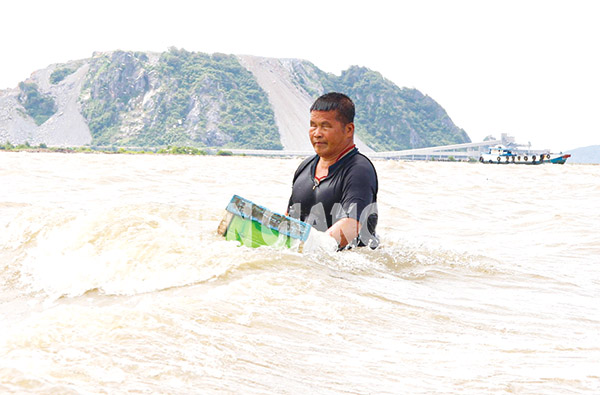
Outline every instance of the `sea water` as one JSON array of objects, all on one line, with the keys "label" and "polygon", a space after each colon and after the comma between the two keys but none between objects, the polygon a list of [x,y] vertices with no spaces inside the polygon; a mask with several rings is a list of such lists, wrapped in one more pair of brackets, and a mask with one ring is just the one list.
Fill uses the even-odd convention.
[{"label": "sea water", "polygon": [[276,211],[285,212],[293,174],[301,158],[279,159],[244,157],[23,153],[0,153],[0,393],[242,393],[246,394],[549,393],[600,393],[600,166],[578,165],[485,165],[477,163],[374,161],[379,176],[380,248],[310,254],[284,249],[239,247],[217,235],[216,229],[231,195],[237,194]]}]

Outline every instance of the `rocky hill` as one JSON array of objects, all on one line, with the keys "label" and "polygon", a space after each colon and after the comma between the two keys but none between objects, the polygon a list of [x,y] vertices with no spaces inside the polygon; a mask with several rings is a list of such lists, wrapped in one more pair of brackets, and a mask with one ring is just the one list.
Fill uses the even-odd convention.
[{"label": "rocky hill", "polygon": [[293,59],[278,59],[190,52],[173,48],[164,53],[124,52],[95,53],[91,58],[54,65],[35,72],[15,89],[0,91],[0,142],[77,146],[82,145],[109,146],[152,147],[172,145],[207,147],[307,150],[311,148],[307,139],[308,109],[316,97],[327,91],[342,91],[352,97],[357,107],[356,130],[359,147],[364,150],[396,150],[466,142],[471,141],[465,131],[455,126],[443,108],[431,98],[414,89],[400,88],[377,73],[366,68],[352,67],[338,76],[324,72],[308,61]]}]

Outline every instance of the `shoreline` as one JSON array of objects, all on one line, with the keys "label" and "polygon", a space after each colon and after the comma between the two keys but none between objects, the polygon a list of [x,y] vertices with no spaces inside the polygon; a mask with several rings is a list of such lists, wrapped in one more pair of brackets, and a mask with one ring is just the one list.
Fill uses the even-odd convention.
[{"label": "shoreline", "polygon": [[234,153],[225,149],[202,149],[194,147],[184,146],[170,146],[166,148],[143,148],[137,149],[121,147],[116,147],[108,149],[87,147],[54,147],[40,146],[36,147],[27,145],[23,145],[13,146],[9,143],[0,146],[0,152],[17,152],[40,153],[64,153],[109,154],[156,155],[205,155],[228,156],[234,155]]},{"label": "shoreline", "polygon": [[[137,148],[114,147],[109,149],[86,147],[37,147],[25,145],[14,146],[9,143],[0,146],[0,153],[6,152],[19,153],[17,152],[38,153],[51,153],[74,154],[80,153],[89,154],[107,154],[112,155],[116,154],[137,155],[180,155],[203,156],[224,156],[247,157],[280,158],[302,158],[315,153],[288,151],[279,151],[275,154],[267,149],[264,153],[257,150],[203,148],[199,148],[186,146],[170,146],[166,148]],[[473,160],[449,159],[444,160],[431,158],[427,160],[391,158],[368,158],[374,161],[423,162],[474,163],[479,163],[479,161]],[[567,162],[566,165],[600,165],[596,163],[579,163]]]}]

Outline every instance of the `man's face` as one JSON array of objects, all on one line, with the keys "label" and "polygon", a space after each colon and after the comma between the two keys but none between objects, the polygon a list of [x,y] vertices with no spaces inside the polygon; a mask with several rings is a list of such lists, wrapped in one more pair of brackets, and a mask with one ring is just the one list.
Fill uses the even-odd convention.
[{"label": "man's face", "polygon": [[354,126],[350,123],[345,125],[336,118],[338,112],[334,111],[311,111],[309,137],[316,153],[321,157],[327,159],[334,158],[352,143]]}]

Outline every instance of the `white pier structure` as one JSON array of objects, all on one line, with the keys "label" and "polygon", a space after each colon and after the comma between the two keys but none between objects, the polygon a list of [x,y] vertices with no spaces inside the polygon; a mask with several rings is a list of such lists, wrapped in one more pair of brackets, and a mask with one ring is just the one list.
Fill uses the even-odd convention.
[{"label": "white pier structure", "polygon": [[[373,152],[363,153],[371,159],[394,159],[417,160],[448,160],[452,158],[463,161],[472,160],[478,160],[482,147],[485,151],[490,146],[501,144],[504,140],[490,140],[482,142],[458,144],[414,149],[397,151]],[[305,157],[314,155],[314,151],[263,150],[240,149],[226,149],[236,155],[261,156],[284,157]]]},{"label": "white pier structure", "polygon": [[[459,161],[478,160],[482,151],[487,151],[490,146],[502,145],[507,146],[517,146],[514,142],[513,137],[503,133],[500,139],[482,141],[484,142],[458,144],[396,151],[374,152],[362,152],[368,157],[374,159],[393,159],[416,160],[455,160]],[[238,155],[261,156],[288,157],[306,157],[314,154],[314,151],[265,150],[237,149],[228,149],[226,150]]]},{"label": "white pier structure", "polygon": [[452,158],[456,160],[478,160],[482,149],[487,150],[487,147],[495,145],[502,144],[504,140],[487,140],[487,141],[475,143],[467,143],[423,148],[395,151],[366,153],[370,158],[393,159],[424,160],[448,160]]}]

